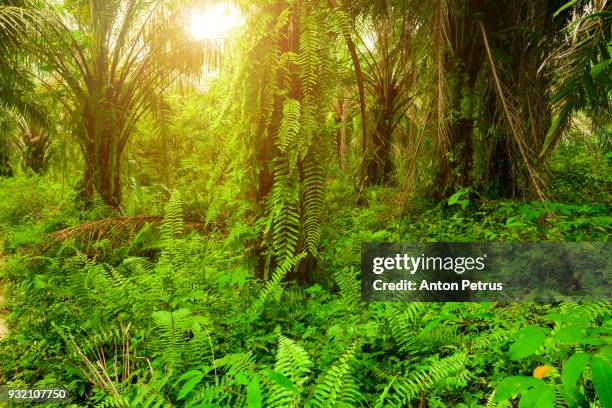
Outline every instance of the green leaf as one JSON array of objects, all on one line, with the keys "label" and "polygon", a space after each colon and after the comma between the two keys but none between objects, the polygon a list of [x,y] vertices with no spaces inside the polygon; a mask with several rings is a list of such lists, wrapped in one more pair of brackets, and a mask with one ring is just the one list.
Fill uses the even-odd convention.
[{"label": "green leaf", "polygon": [[459,204],[464,210],[469,204],[469,199],[461,200],[459,199],[462,197],[469,194],[471,190],[468,188],[464,188],[454,193],[448,200],[448,204],[449,206]]},{"label": "green leaf", "polygon": [[605,361],[601,358],[596,356],[592,360],[591,364],[592,374],[592,379],[594,387],[601,403],[604,408],[608,408],[612,407],[612,365]]},{"label": "green leaf", "polygon": [[591,69],[591,75],[593,79],[596,79],[607,67],[610,64],[611,60],[606,61],[593,66]]},{"label": "green leaf", "polygon": [[573,389],[576,385],[576,384],[584,369],[588,363],[591,357],[591,355],[587,353],[575,353],[567,360],[563,366],[562,373],[561,377],[564,388],[567,390]]},{"label": "green leaf", "polygon": [[496,388],[495,391],[494,402],[501,402],[507,400],[515,395],[520,394],[534,387],[540,387],[545,384],[542,380],[533,377],[517,376],[506,377]]},{"label": "green leaf", "polygon": [[529,326],[516,333],[519,337],[517,341],[509,348],[509,355],[512,360],[518,360],[528,356],[536,352],[543,344],[546,338],[542,328],[535,326]]},{"label": "green leaf", "polygon": [[509,217],[506,221],[506,226],[509,227],[522,227],[526,225],[525,223],[521,222],[519,217],[515,216],[511,216],[513,217]]},{"label": "green leaf", "polygon": [[496,387],[493,402],[500,402],[505,401],[513,396],[517,392],[519,380],[525,377],[511,376],[513,377],[508,377],[501,381],[501,383]]},{"label": "green leaf", "polygon": [[200,370],[190,370],[186,372],[179,377],[178,382],[191,378],[198,375],[202,374],[202,371]]},{"label": "green leaf", "polygon": [[[177,399],[180,400],[184,398],[195,388],[195,386],[201,382],[204,376],[204,374],[200,372],[192,375],[189,380],[184,383],[179,392]],[[196,369],[192,371],[197,371]],[[189,372],[183,375],[190,373]]]},{"label": "green leaf", "polygon": [[561,394],[565,400],[569,408],[581,408],[586,406],[586,401],[584,395],[579,392],[577,388],[575,388],[570,390],[562,389]]},{"label": "green leaf", "polygon": [[263,399],[258,378],[254,376],[249,383],[247,387],[247,400],[248,408],[261,408]]},{"label": "green leaf", "polygon": [[585,326],[583,325],[571,325],[573,326],[564,327],[560,329],[554,336],[555,340],[556,340],[562,343],[577,343],[581,342],[584,338],[584,334]]},{"label": "green leaf", "polygon": [[264,373],[270,380],[282,387],[290,391],[294,391],[295,387],[291,380],[284,375],[276,371],[270,370],[266,370]]},{"label": "green leaf", "polygon": [[244,372],[240,372],[236,374],[235,379],[238,384],[243,385],[247,385],[249,384],[249,380],[247,374]]},{"label": "green leaf", "polygon": [[572,0],[566,3],[562,6],[553,14],[553,18],[560,14],[562,12],[566,9],[574,5],[577,1],[578,0]]},{"label": "green leaf", "polygon": [[551,313],[544,316],[544,318],[557,322],[578,323],[583,323],[588,317],[587,313],[583,310],[579,310],[569,314]]},{"label": "green leaf", "polygon": [[552,118],[550,127],[545,138],[544,144],[539,156],[541,159],[546,154],[551,147],[557,142],[559,138],[561,133],[559,130],[561,125],[563,124],[570,114],[574,105],[573,102],[566,102],[563,106],[558,114]]},{"label": "green leaf", "polygon": [[538,386],[531,389],[525,393],[519,402],[519,408],[554,408],[554,391],[552,387],[547,384],[542,384]]}]

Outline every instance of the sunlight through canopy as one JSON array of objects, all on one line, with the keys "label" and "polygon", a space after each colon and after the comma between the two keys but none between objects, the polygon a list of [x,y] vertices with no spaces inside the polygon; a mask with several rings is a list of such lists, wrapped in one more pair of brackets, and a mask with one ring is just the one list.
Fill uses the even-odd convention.
[{"label": "sunlight through canopy", "polygon": [[197,40],[215,40],[226,39],[234,35],[237,29],[244,24],[244,19],[239,10],[235,5],[229,2],[224,2],[204,8],[195,8],[192,12],[188,32]]}]

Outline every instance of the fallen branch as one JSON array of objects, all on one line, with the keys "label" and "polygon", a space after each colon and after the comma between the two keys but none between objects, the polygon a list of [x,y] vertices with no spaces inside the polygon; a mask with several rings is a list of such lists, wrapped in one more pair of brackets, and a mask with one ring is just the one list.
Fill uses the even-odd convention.
[{"label": "fallen branch", "polygon": [[[164,218],[163,216],[153,216],[139,215],[141,216],[121,217],[109,217],[53,232],[50,236],[49,244],[41,251],[44,252],[63,241],[74,238],[80,238],[85,239],[89,242],[101,240],[113,233],[131,233],[143,227],[146,223],[155,224],[160,224]],[[204,222],[191,219],[184,219],[184,228],[203,232],[211,227]]]}]

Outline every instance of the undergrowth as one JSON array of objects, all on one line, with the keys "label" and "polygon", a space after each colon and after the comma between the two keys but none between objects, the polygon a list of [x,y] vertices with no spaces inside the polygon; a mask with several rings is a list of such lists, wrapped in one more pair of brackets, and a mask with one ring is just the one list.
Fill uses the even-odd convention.
[{"label": "undergrowth", "polygon": [[[318,283],[304,287],[283,279],[298,259],[279,265],[264,286],[253,276],[253,268],[242,248],[258,234],[257,227],[234,220],[227,232],[213,231],[206,235],[184,231],[181,196],[176,192],[166,206],[164,219],[159,227],[147,225],[122,245],[72,239],[32,257],[48,231],[58,227],[56,223],[22,224],[4,232],[9,256],[2,278],[9,294],[11,335],[0,344],[0,380],[11,386],[66,384],[74,407],[85,401],[97,406],[180,406],[191,407],[236,406],[294,407],[369,406],[390,407],[419,406],[440,407],[511,406],[510,399],[521,397],[521,406],[580,406],[587,400],[598,406],[595,388],[610,360],[610,305],[604,302],[582,306],[572,303],[549,304],[521,303],[362,303],[358,279],[360,242],[428,240],[437,241],[523,241],[578,240],[606,241],[610,223],[607,206],[503,202],[477,203],[466,190],[434,209],[399,218],[371,193],[369,209],[341,210],[323,231]],[[335,197],[328,197],[330,206],[341,205]]]}]

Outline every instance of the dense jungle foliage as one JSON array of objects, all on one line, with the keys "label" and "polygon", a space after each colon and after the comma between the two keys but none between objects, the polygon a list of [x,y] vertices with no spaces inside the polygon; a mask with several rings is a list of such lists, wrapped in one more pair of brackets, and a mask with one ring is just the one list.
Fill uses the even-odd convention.
[{"label": "dense jungle foliage", "polygon": [[[363,302],[360,287],[360,247],[364,242],[610,242],[611,170],[612,11],[607,0],[372,0],[41,0],[0,0],[0,388],[64,387],[71,394],[66,402],[30,403],[37,406],[156,407],[586,407],[612,408],[612,309],[609,301],[589,302]],[[3,392],[0,404],[12,405]]]}]

